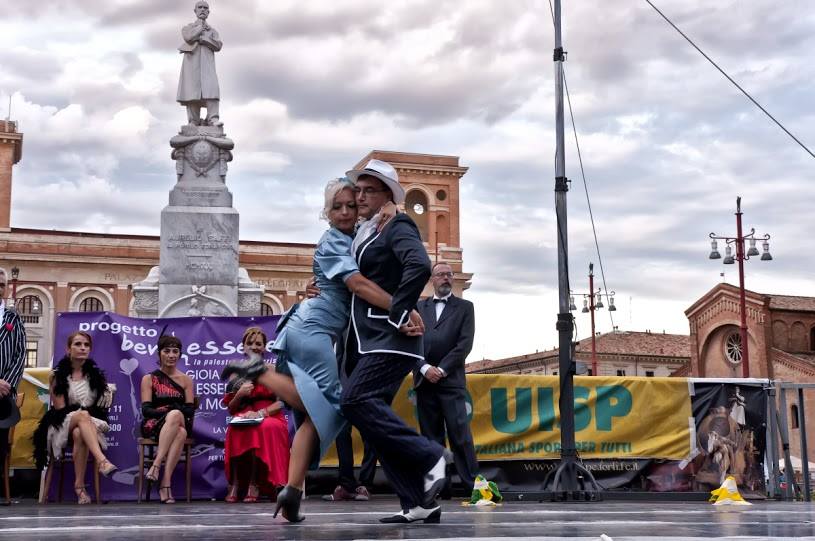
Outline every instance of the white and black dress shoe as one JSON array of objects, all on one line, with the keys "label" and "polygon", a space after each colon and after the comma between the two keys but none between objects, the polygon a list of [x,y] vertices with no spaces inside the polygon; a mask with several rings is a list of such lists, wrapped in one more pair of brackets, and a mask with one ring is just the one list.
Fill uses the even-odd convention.
[{"label": "white and black dress shoe", "polygon": [[386,523],[390,523],[401,524],[410,523],[418,521],[422,521],[425,523],[439,523],[441,516],[441,510],[440,506],[426,507],[416,506],[407,511],[402,511],[392,516],[381,518],[379,522]]},{"label": "white and black dress shoe", "polygon": [[447,454],[448,452],[445,448],[445,453],[440,457],[436,463],[424,476],[424,496],[423,505],[428,508],[435,505],[435,500],[446,484],[446,474]]}]

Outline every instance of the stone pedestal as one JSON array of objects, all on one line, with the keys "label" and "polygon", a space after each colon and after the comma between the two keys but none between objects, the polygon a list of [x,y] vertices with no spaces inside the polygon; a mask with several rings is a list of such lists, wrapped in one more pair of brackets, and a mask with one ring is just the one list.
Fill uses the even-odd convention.
[{"label": "stone pedestal", "polygon": [[141,317],[179,317],[259,315],[263,287],[253,283],[244,269],[240,269],[238,263],[239,231],[239,214],[232,206],[232,196],[225,184],[228,163],[232,158],[233,142],[225,136],[222,127],[187,125],[171,140],[172,156],[176,163],[177,182],[169,195],[169,204],[161,213],[160,266],[152,269],[145,280],[133,285],[135,311]]}]

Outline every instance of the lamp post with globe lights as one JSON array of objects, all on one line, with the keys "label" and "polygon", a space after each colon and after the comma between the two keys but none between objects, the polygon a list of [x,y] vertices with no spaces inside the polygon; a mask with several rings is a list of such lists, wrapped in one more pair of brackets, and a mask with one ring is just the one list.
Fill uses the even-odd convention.
[{"label": "lamp post with globe lights", "polygon": [[[583,302],[582,313],[590,313],[591,317],[591,357],[592,375],[597,377],[598,371],[596,353],[595,312],[595,311],[604,307],[603,300],[604,295],[607,299],[609,305],[608,310],[611,312],[617,310],[614,301],[615,292],[613,291],[607,294],[602,293],[602,288],[594,289],[593,263],[589,263],[589,293],[576,293],[583,297]],[[575,297],[573,293],[570,297],[570,311],[575,311],[577,308],[575,304]]]},{"label": "lamp post with globe lights", "polygon": [[[741,198],[740,195],[737,199],[736,220],[737,232],[736,237],[719,236],[714,233],[710,233],[711,245],[711,251],[708,259],[722,259],[721,255],[718,250],[717,240],[725,240],[725,256],[722,264],[733,264],[738,261],[739,276],[740,324],[740,361],[742,365],[742,377],[749,378],[749,362],[748,339],[746,316],[746,303],[744,279],[744,261],[760,254],[755,244],[761,239],[763,252],[759,255],[762,261],[769,261],[773,259],[769,251],[769,243],[770,235],[756,236],[754,228],[747,234],[743,235],[742,223]],[[745,241],[749,241],[749,248],[745,249]],[[733,246],[735,246],[735,256],[733,252]]]}]

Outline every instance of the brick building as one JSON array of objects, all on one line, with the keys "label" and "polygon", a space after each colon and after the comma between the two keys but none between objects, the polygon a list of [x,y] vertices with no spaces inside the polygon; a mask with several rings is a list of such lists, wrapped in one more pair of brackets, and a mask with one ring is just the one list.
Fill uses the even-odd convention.
[{"label": "brick building", "polygon": [[[645,332],[616,331],[611,333],[599,334],[594,338],[599,375],[636,376],[669,376],[675,371],[687,365],[690,360],[690,348],[689,337],[685,335]],[[467,364],[467,373],[500,373],[557,375],[559,366],[557,349],[550,350],[497,360],[483,360]],[[575,358],[578,364],[578,373],[591,374],[591,337],[580,340],[576,345]]]},{"label": "brick building", "polygon": [[[749,371],[751,377],[775,379],[783,382],[815,383],[815,297],[762,294],[746,290]],[[688,318],[690,330],[691,358],[687,375],[698,377],[740,377],[742,372],[740,361],[741,351],[739,288],[723,283],[715,286],[685,311]],[[796,395],[788,393],[787,419],[789,424],[791,454],[800,457],[800,421]],[[805,394],[805,417],[808,427],[807,440],[811,460],[815,446],[815,392],[809,389]]]},{"label": "brick building", "polygon": [[[125,315],[132,315],[133,301],[131,285],[145,278],[150,268],[159,264],[159,238],[155,236],[105,234],[92,232],[73,232],[45,229],[11,228],[12,167],[22,160],[23,135],[14,121],[0,121],[0,267],[19,270],[19,279],[10,281],[7,295],[15,294],[15,304],[26,325],[30,366],[49,366],[53,354],[61,354],[60,344],[54,352],[53,343],[54,324],[57,313],[67,311],[111,311]],[[468,287],[472,275],[463,272],[459,230],[459,181],[468,168],[459,166],[459,157],[379,151],[374,151],[359,161],[359,167],[372,157],[388,161],[396,168],[407,193],[406,211],[416,220],[432,261],[449,262],[455,271],[455,290],[458,295]],[[312,274],[311,268],[314,245],[282,242],[264,242],[241,240],[239,247],[239,265],[247,269],[253,281],[265,287],[261,315],[279,314],[303,297],[305,287]]]},{"label": "brick building", "polygon": [[[742,376],[741,352],[739,288],[722,282],[711,289],[685,311],[689,323],[690,335],[631,332],[616,332],[597,335],[596,340],[597,359],[600,375],[638,376],[672,376],[734,379]],[[790,382],[815,383],[815,297],[763,294],[746,290],[749,365],[750,377]],[[554,349],[509,358],[468,363],[467,373],[499,373],[556,375],[558,371],[558,350]],[[790,432],[790,449],[793,456],[800,457],[800,418],[796,396],[788,391],[786,416]],[[812,462],[815,441],[815,390],[806,390],[804,401],[808,448]],[[579,373],[587,373],[591,363],[591,337],[577,343],[575,355]]]}]

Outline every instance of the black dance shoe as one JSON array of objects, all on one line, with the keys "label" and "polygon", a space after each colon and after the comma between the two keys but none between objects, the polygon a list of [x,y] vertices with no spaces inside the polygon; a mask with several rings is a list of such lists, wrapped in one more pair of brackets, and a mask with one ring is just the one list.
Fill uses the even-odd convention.
[{"label": "black dance shoe", "polygon": [[276,507],[273,517],[274,519],[282,509],[282,516],[288,521],[294,523],[305,520],[305,516],[300,513],[300,506],[302,499],[302,491],[294,487],[287,485],[277,494]]}]

